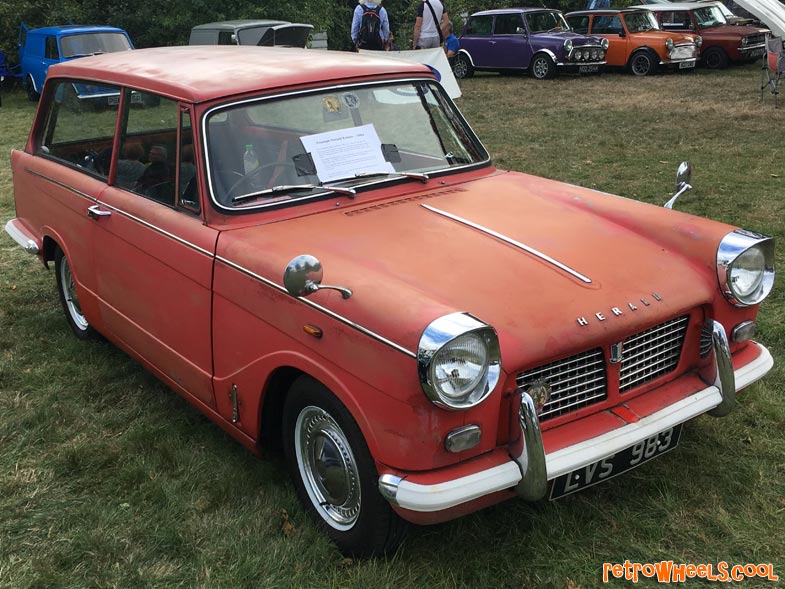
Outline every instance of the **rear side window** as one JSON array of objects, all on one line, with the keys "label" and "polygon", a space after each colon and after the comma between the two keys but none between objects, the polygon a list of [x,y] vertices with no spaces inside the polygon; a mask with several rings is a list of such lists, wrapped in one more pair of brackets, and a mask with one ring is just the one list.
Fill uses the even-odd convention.
[{"label": "rear side window", "polygon": [[466,35],[483,36],[488,36],[492,34],[493,21],[493,17],[489,15],[485,16],[476,16],[472,18],[465,33]]},{"label": "rear side window", "polygon": [[35,154],[53,158],[88,173],[105,178],[108,176],[117,115],[117,109],[109,107],[110,98],[119,96],[119,88],[72,80],[58,80],[55,84],[50,86],[44,100],[45,118],[41,135],[36,144]]},{"label": "rear side window", "polygon": [[45,55],[46,59],[55,60],[59,60],[59,54],[56,37],[52,36],[47,36],[45,40]]}]

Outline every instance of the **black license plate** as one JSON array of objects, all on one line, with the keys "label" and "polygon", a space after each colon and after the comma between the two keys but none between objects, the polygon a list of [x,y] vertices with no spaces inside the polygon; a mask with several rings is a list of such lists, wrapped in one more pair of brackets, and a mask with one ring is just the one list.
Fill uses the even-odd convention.
[{"label": "black license plate", "polygon": [[678,443],[682,428],[682,423],[672,428],[663,431],[601,460],[560,476],[553,480],[550,496],[551,501],[605,481],[653,459],[675,448]]},{"label": "black license plate", "polygon": [[583,66],[579,66],[578,71],[580,73],[596,73],[600,70],[598,65],[581,65]]}]

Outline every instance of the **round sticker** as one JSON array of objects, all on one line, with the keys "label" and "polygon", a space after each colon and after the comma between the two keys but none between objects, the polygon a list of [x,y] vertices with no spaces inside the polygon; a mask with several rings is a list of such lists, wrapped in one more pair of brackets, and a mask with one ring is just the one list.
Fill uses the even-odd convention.
[{"label": "round sticker", "polygon": [[340,111],[340,103],[338,99],[332,96],[329,96],[323,99],[323,107],[326,112],[331,113],[336,113]]},{"label": "round sticker", "polygon": [[344,103],[350,108],[356,108],[359,106],[360,100],[358,96],[354,93],[347,93],[343,95]]}]

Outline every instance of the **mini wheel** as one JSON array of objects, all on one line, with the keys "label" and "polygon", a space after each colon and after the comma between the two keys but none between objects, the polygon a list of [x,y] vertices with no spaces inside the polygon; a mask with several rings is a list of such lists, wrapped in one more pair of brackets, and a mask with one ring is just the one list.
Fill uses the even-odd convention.
[{"label": "mini wheel", "polygon": [[455,56],[453,67],[453,73],[456,79],[463,79],[472,77],[474,74],[474,69],[468,57],[464,54],[459,54]]},{"label": "mini wheel", "polygon": [[294,382],[286,399],[283,416],[283,445],[288,467],[300,500],[321,527],[344,554],[362,557],[381,555],[395,550],[403,538],[406,526],[378,491],[378,475],[372,458],[359,428],[349,412],[334,395],[321,384],[304,375]]},{"label": "mini wheel", "polygon": [[65,313],[66,319],[71,329],[77,338],[84,340],[95,338],[97,334],[84,316],[78,298],[73,273],[69,261],[60,248],[56,248],[55,257],[55,264],[56,280],[59,296]]},{"label": "mini wheel", "polygon": [[634,53],[631,58],[629,64],[629,69],[632,74],[638,76],[646,76],[655,74],[657,69],[657,60],[651,52],[647,50],[641,50]]},{"label": "mini wheel", "polygon": [[532,77],[536,79],[550,79],[554,77],[556,73],[556,67],[554,62],[546,53],[537,53],[532,59],[529,70]]}]

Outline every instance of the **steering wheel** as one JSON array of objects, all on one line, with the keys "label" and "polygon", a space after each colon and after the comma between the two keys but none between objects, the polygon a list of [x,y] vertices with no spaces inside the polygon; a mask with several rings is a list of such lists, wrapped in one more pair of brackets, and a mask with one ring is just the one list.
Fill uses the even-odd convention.
[{"label": "steering wheel", "polygon": [[259,177],[264,171],[281,167],[282,168],[291,168],[292,170],[296,170],[295,164],[290,161],[276,161],[259,165],[248,173],[244,175],[239,174],[238,172],[232,171],[232,174],[241,176],[240,178],[233,183],[227,191],[227,196],[232,197],[236,195],[239,188],[246,184],[251,188],[251,182],[259,178]]}]

